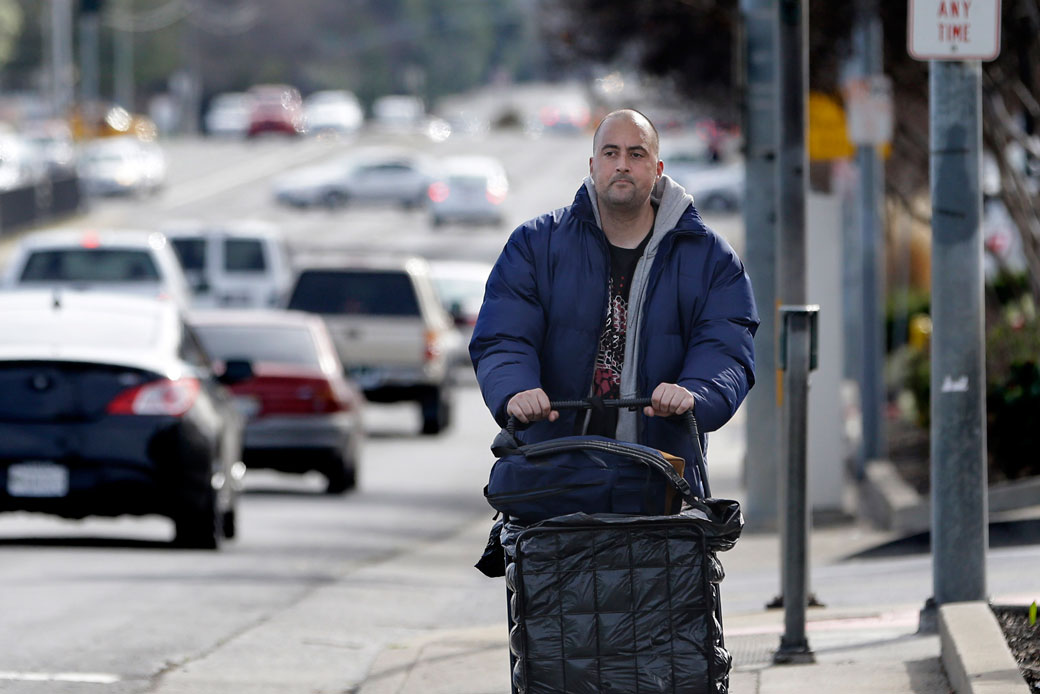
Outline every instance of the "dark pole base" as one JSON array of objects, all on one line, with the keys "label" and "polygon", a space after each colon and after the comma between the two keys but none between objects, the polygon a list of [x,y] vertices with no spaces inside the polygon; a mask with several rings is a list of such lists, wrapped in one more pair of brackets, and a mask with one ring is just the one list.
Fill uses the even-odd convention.
[{"label": "dark pole base", "polygon": [[773,660],[774,664],[811,664],[816,662],[814,654],[810,648],[806,639],[796,643],[789,643],[785,637],[781,637],[780,647],[774,654]]},{"label": "dark pole base", "polygon": [[918,634],[933,634],[938,632],[938,605],[935,601],[935,597],[929,597],[919,613],[919,619]]}]

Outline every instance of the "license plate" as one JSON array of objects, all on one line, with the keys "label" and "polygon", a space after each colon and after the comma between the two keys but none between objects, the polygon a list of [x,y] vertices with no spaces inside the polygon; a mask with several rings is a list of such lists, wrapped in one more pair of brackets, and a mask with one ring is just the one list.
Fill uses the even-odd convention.
[{"label": "license plate", "polygon": [[234,399],[234,406],[245,419],[252,419],[260,412],[260,400],[253,396],[236,396]]},{"label": "license plate", "polygon": [[19,497],[53,498],[67,496],[69,489],[69,475],[67,467],[55,463],[43,461],[32,461],[9,465],[7,473],[7,491],[10,496]]}]

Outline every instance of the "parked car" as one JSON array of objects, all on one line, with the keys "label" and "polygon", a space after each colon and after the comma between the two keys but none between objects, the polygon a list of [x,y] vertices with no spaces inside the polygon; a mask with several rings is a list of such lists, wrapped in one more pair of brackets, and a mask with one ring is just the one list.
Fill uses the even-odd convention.
[{"label": "parked car", "polygon": [[11,252],[2,280],[2,287],[6,289],[39,288],[66,288],[78,290],[103,290],[168,298],[182,308],[188,307],[191,300],[189,287],[177,259],[166,238],[162,233],[130,230],[52,230],[32,233],[22,238]]},{"label": "parked car", "polygon": [[356,486],[360,459],[359,452],[364,433],[361,416],[364,399],[359,390],[344,375],[343,368],[324,322],[316,316],[292,311],[222,311],[194,312],[191,320],[203,345],[212,356],[225,362],[246,361],[251,364],[252,377],[241,381],[231,387],[241,411],[247,418],[244,443],[244,460],[247,468],[268,468],[291,473],[302,473],[315,470],[326,476],[328,493],[342,493]]},{"label": "parked car", "polygon": [[247,134],[250,126],[253,103],[253,98],[250,94],[242,92],[225,92],[214,96],[204,116],[204,125],[206,133],[212,136],[241,137]]},{"label": "parked car", "polygon": [[298,90],[288,85],[270,84],[254,86],[249,92],[252,102],[249,125],[247,135],[251,137],[267,133],[290,135],[299,135],[305,131],[305,123],[302,99]]},{"label": "parked car", "polygon": [[490,263],[478,261],[452,260],[430,260],[429,264],[432,278],[442,304],[453,319],[463,338],[463,348],[460,352],[458,363],[469,364],[468,344],[483,301],[486,284],[492,268]]},{"label": "parked car", "polygon": [[507,196],[509,186],[505,170],[498,160],[488,156],[471,155],[450,157],[443,161],[438,174],[428,188],[428,207],[433,225],[438,226],[450,221],[477,223],[501,224],[504,220],[502,205]]},{"label": "parked car", "polygon": [[424,103],[419,97],[407,95],[385,95],[375,99],[372,104],[372,124],[375,129],[382,132],[402,134],[413,133],[419,133],[426,126],[426,111]]},{"label": "parked car", "polygon": [[424,204],[431,178],[429,167],[424,158],[411,153],[389,149],[372,149],[348,157],[331,164],[302,168],[280,177],[274,184],[275,196],[278,202],[296,207],[323,206],[334,208],[357,202],[371,202],[395,203],[409,209]]},{"label": "parked car", "polygon": [[304,110],[307,133],[314,134],[332,133],[342,135],[352,135],[360,129],[364,121],[364,112],[356,95],[347,90],[324,90],[310,94],[304,101]]},{"label": "parked car", "polygon": [[212,370],[208,356],[183,322],[178,307],[170,302],[119,294],[82,293],[57,289],[0,294],[0,407],[0,511],[42,512],[68,518],[157,514],[173,519],[178,545],[211,549],[236,534],[236,502],[245,470],[241,460],[242,421],[227,390]]},{"label": "parked car", "polygon": [[93,141],[84,148],[79,159],[78,170],[81,187],[87,195],[124,195],[155,194],[166,182],[166,159],[160,145],[153,141],[144,141],[132,136],[120,136]]},{"label": "parked car", "polygon": [[694,197],[694,203],[699,211],[732,212],[739,210],[743,204],[745,181],[744,161],[740,160],[732,160],[727,162],[709,165],[699,168],[691,168],[677,172],[670,172],[666,163],[665,172],[670,174],[684,189]]},{"label": "parked car", "polygon": [[461,336],[439,302],[427,262],[417,257],[373,256],[326,257],[302,263],[288,304],[288,308],[318,314],[324,318],[346,370],[372,402],[418,401],[422,412],[422,433],[438,434],[450,424],[454,385],[450,368],[462,347]]},{"label": "parked car", "polygon": [[260,221],[246,221],[215,223],[182,221],[164,225],[161,230],[169,239],[187,278],[193,295],[192,303],[195,308],[228,307],[267,308],[284,306],[293,278],[290,258],[283,233],[274,225]]},{"label": "parked car", "polygon": [[41,152],[34,148],[30,142],[20,134],[0,131],[0,191],[9,190],[38,183],[46,175],[46,162]]}]

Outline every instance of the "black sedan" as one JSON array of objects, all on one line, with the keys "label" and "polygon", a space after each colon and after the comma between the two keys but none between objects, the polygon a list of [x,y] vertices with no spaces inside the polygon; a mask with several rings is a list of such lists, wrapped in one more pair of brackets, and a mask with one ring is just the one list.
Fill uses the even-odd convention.
[{"label": "black sedan", "polygon": [[157,514],[173,519],[176,531],[175,544],[215,550],[223,537],[234,537],[236,503],[245,469],[241,461],[242,421],[224,384],[212,373],[209,358],[181,317],[177,305],[167,300],[92,292],[34,290],[0,293],[0,470],[0,511],[42,512],[68,518]]}]

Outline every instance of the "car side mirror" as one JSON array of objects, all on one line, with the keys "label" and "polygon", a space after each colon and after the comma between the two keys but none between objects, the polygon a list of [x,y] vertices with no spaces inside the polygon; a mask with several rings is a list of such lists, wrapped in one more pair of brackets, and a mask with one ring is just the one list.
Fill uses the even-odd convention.
[{"label": "car side mirror", "polygon": [[233,385],[243,382],[252,378],[254,374],[251,362],[239,359],[230,359],[225,362],[223,371],[218,375],[217,380],[225,385]]}]

